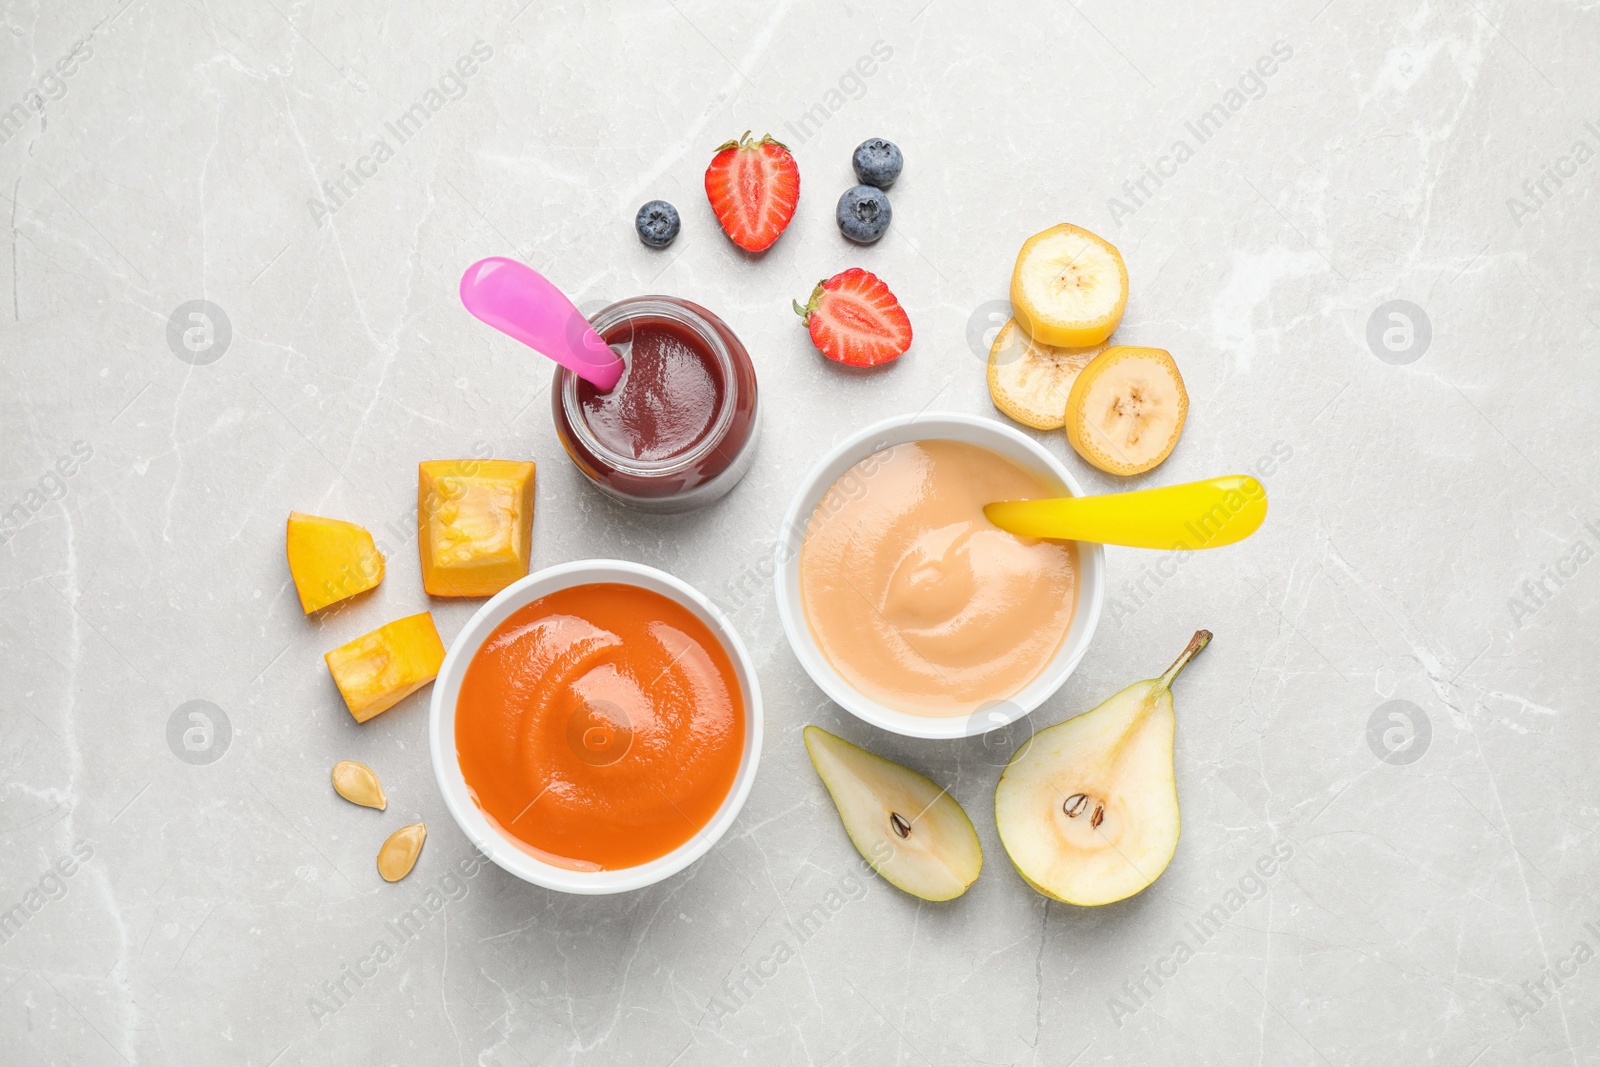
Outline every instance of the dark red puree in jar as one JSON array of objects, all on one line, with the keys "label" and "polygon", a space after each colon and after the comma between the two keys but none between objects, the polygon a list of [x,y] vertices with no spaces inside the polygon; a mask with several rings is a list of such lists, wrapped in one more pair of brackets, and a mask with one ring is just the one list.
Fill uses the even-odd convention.
[{"label": "dark red puree in jar", "polygon": [[604,447],[635,459],[662,460],[681,454],[702,439],[711,428],[726,389],[722,373],[702,340],[682,325],[661,318],[619,323],[603,336],[605,341],[625,354],[626,367],[615,389],[602,394],[590,383],[579,380],[578,395],[587,427]]},{"label": "dark red puree in jar", "polygon": [[615,388],[605,393],[564,368],[557,369],[552,401],[557,432],[574,463],[598,488],[620,502],[650,512],[676,512],[703,506],[724,495],[746,473],[752,458],[758,421],[755,369],[743,345],[723,321],[700,305],[672,297],[648,296],[619,301],[596,313],[590,324],[623,359],[626,366]]}]

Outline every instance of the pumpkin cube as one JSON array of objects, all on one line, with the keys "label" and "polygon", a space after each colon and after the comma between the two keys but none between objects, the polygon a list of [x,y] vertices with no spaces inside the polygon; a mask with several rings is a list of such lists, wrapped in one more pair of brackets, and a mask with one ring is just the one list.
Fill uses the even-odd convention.
[{"label": "pumpkin cube", "polygon": [[308,614],[378,585],[385,575],[385,559],[376,547],[372,535],[364,528],[353,523],[291,511],[287,521],[286,548],[289,567],[304,612]]},{"label": "pumpkin cube", "polygon": [[394,621],[326,653],[325,661],[353,717],[359,722],[365,722],[391,707],[434,679],[445,657],[445,651],[430,614],[424,612]]},{"label": "pumpkin cube", "polygon": [[445,597],[484,597],[493,595],[528,573],[530,564],[535,463],[504,460],[447,460],[422,462],[419,466],[418,514],[419,548],[424,590],[431,595]]}]

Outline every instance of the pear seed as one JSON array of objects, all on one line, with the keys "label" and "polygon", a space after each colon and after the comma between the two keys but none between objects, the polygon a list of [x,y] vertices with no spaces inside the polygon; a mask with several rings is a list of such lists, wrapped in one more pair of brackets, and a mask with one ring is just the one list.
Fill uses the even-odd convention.
[{"label": "pear seed", "polygon": [[1097,828],[1103,822],[1104,814],[1104,809],[1103,805],[1097,805],[1091,819],[1091,828]]},{"label": "pear seed", "polygon": [[386,810],[386,797],[376,774],[368,767],[358,762],[345,760],[334,764],[331,776],[334,789],[341,797],[355,804],[381,810]]},{"label": "pear seed", "polygon": [[1085,794],[1077,793],[1067,798],[1063,805],[1063,811],[1070,818],[1075,818],[1082,813],[1088,802],[1088,798]]},{"label": "pear seed", "polygon": [[890,812],[890,818],[891,826],[897,835],[903,839],[908,838],[911,831],[911,826],[909,822],[897,812]]},{"label": "pear seed", "polygon": [[377,856],[377,867],[381,876],[388,882],[396,882],[407,876],[413,869],[427,836],[425,824],[417,823],[402,828],[394,832],[381,846]]}]

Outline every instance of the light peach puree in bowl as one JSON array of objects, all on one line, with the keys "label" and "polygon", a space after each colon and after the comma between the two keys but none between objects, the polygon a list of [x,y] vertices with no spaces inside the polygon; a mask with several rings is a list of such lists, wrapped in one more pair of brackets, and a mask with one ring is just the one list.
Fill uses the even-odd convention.
[{"label": "light peach puree in bowl", "polygon": [[997,528],[983,516],[983,505],[1000,500],[1058,496],[1039,476],[992,450],[962,441],[940,439],[898,444],[866,457],[838,479],[813,513],[805,533],[799,561],[799,595],[814,642],[841,677],[866,696],[892,709],[929,717],[967,716],[986,703],[1012,696],[1040,675],[1060,648],[1074,617],[1079,569],[1076,544],[1020,538]]}]

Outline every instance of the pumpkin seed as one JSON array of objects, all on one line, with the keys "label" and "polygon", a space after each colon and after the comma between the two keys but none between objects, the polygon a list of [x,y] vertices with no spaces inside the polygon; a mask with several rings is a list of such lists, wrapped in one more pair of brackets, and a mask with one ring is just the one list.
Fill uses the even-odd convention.
[{"label": "pumpkin seed", "polygon": [[386,810],[386,797],[376,774],[368,767],[358,762],[346,760],[335,764],[332,770],[332,784],[338,794],[346,800],[359,805],[380,810]]},{"label": "pumpkin seed", "polygon": [[381,876],[388,882],[396,882],[407,876],[413,868],[421,852],[426,836],[426,824],[418,823],[401,828],[389,836],[380,848],[377,857],[377,867]]}]

